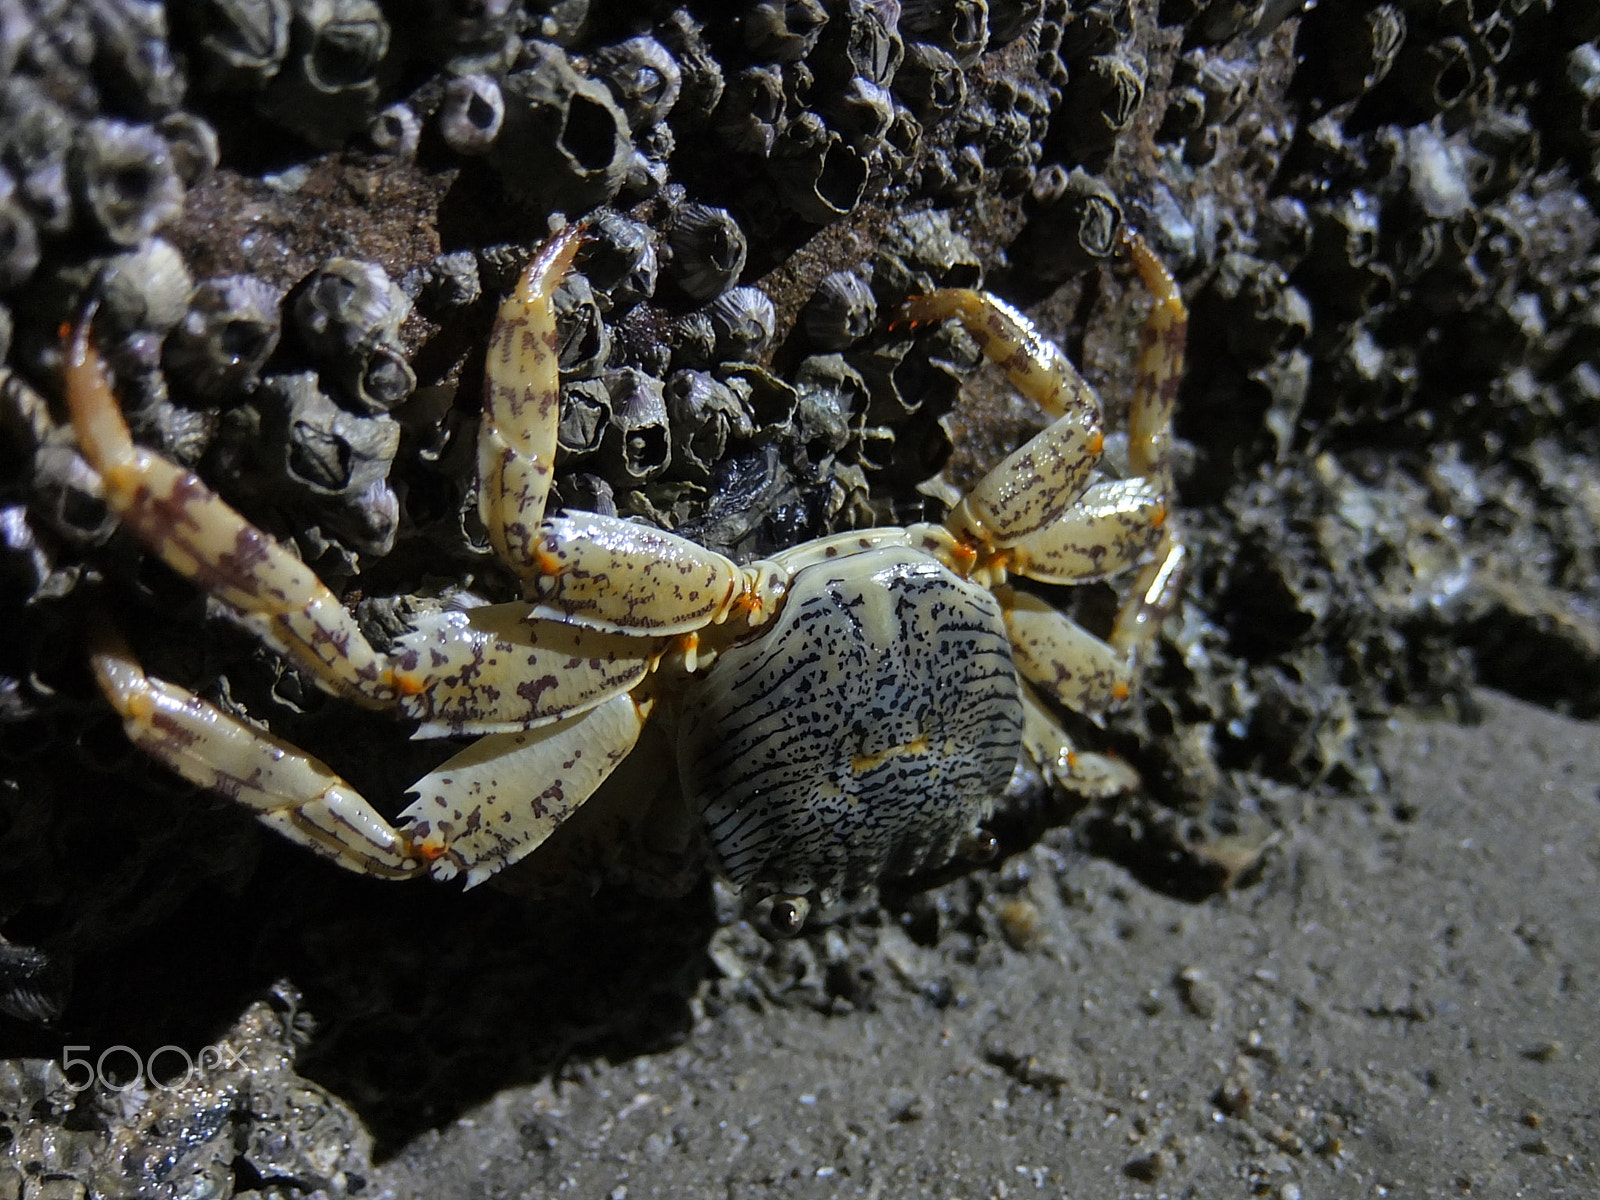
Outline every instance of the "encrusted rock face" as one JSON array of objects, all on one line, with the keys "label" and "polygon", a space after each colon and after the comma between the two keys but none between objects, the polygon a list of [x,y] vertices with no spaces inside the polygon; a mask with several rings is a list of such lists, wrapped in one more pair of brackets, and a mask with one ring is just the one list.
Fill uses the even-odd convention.
[{"label": "encrusted rock face", "polygon": [[[1081,0],[806,0],[745,4],[733,19],[711,4],[190,0],[170,6],[68,0],[50,20],[0,0],[0,595],[10,632],[0,649],[0,806],[28,846],[0,870],[0,1011],[38,1018],[68,1005],[65,963],[89,961],[209,887],[247,887],[260,846],[249,827],[174,795],[173,781],[130,754],[82,676],[78,646],[97,608],[121,612],[152,667],[325,753],[382,799],[435,764],[382,723],[329,704],[118,535],[61,419],[59,327],[97,305],[95,331],[138,439],[184,462],[352,598],[375,637],[404,625],[394,597],[451,591],[509,599],[476,515],[474,438],[484,336],[493,306],[550,229],[586,220],[591,235],[558,299],[563,392],[556,489],[563,503],[654,522],[746,558],[834,530],[941,516],[953,496],[1032,426],[990,387],[966,333],[894,323],[904,298],[939,286],[990,286],[1042,318],[1121,418],[1144,297],[1116,261],[1121,231],[1137,228],[1177,272],[1193,310],[1189,369],[1178,406],[1180,517],[1196,550],[1185,605],[1148,669],[1152,698],[1111,732],[1149,784],[1135,805],[1101,810],[1089,830],[1111,852],[1173,857],[1207,880],[1206,836],[1271,821],[1277,784],[1375,785],[1367,722],[1412,698],[1457,705],[1477,677],[1588,716],[1600,712],[1600,504],[1592,481],[1600,448],[1600,19],[1572,0],[1464,4]],[[77,995],[103,998],[109,985],[80,965]],[[610,863],[583,882],[640,880]]]}]

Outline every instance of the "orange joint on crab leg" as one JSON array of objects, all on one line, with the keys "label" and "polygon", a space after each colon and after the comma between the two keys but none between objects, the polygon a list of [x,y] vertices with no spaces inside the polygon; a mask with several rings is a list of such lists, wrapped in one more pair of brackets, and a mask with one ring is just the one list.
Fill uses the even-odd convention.
[{"label": "orange joint on crab leg", "polygon": [[988,586],[992,587],[1005,583],[1008,569],[1015,555],[1010,548],[995,548],[982,555],[973,570],[974,574],[980,576]]},{"label": "orange joint on crab leg", "polygon": [[410,842],[408,848],[412,856],[427,864],[431,864],[445,857],[449,852],[449,844],[444,838],[436,836],[429,836],[422,839]]},{"label": "orange joint on crab leg", "polygon": [[980,551],[978,545],[964,537],[957,539],[952,549],[953,567],[962,578],[969,578],[980,558]]},{"label": "orange joint on crab leg", "polygon": [[385,671],[382,676],[382,683],[389,688],[398,696],[420,696],[428,690],[428,682],[420,677],[391,669]]},{"label": "orange joint on crab leg", "polygon": [[682,656],[684,667],[688,672],[693,673],[698,669],[698,652],[700,639],[698,633],[688,633],[679,636],[676,643],[679,652]]},{"label": "orange joint on crab leg", "polygon": [[542,537],[535,542],[533,552],[533,562],[540,574],[552,576],[561,575],[567,568],[561,556],[550,548],[550,539]]},{"label": "orange joint on crab leg", "polygon": [[779,611],[788,586],[788,572],[769,561],[761,560],[741,568],[736,594],[732,598],[722,619],[736,618],[745,626],[753,629],[763,625]]}]

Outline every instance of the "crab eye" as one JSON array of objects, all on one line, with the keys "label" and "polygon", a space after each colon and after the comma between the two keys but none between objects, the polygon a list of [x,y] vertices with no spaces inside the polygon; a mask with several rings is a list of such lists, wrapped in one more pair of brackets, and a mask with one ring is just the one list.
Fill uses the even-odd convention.
[{"label": "crab eye", "polygon": [[810,902],[805,896],[796,896],[777,897],[772,904],[767,923],[773,933],[782,938],[790,938],[799,934],[803,929],[810,910]]}]

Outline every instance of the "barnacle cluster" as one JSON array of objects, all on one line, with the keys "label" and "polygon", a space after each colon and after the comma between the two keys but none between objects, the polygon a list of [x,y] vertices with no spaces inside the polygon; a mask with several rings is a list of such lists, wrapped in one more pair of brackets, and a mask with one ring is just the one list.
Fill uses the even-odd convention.
[{"label": "barnacle cluster", "polygon": [[[1441,701],[1470,712],[1464,688],[1475,676],[1583,712],[1596,712],[1600,638],[1593,569],[1600,524],[1583,478],[1597,444],[1594,346],[1584,339],[1598,263],[1594,140],[1583,136],[1582,70],[1594,31],[1577,4],[1486,3],[1321,5],[1277,36],[1292,44],[1293,70],[1272,98],[1270,66],[1241,39],[1213,46],[1188,29],[1156,136],[1196,172],[1171,172],[1173,194],[1218,170],[1256,172],[1264,184],[1251,211],[1218,212],[1226,193],[1183,207],[1208,268],[1194,307],[1190,374],[1179,422],[1200,456],[1190,484],[1195,501],[1220,501],[1206,525],[1201,582],[1216,615],[1183,634],[1190,670],[1156,725],[1169,733],[1171,794],[1192,807],[1237,791],[1239,765],[1291,782],[1326,779],[1376,786],[1364,721],[1405,700]],[[1564,651],[1559,681],[1528,643]]]},{"label": "barnacle cluster", "polygon": [[[224,817],[196,817],[192,800],[149,811],[52,803],[137,777],[159,795],[172,783],[123,751],[77,670],[77,634],[97,597],[143,614],[146,661],[227,705],[232,693],[315,749],[343,731],[308,693],[120,539],[58,418],[59,326],[96,304],[96,333],[138,438],[190,466],[354,599],[374,638],[400,627],[388,597],[464,587],[495,597],[499,581],[469,491],[482,349],[494,303],[553,224],[585,220],[589,241],[558,297],[564,386],[556,485],[562,504],[657,522],[733,555],[756,555],[833,529],[939,515],[961,457],[950,433],[980,356],[961,330],[893,324],[902,299],[933,287],[987,284],[1037,309],[1113,405],[1127,394],[1132,329],[1110,261],[1127,222],[1178,268],[1192,305],[1189,372],[1179,404],[1179,491],[1197,566],[1147,703],[1120,727],[1157,800],[1118,810],[1093,830],[1111,848],[1159,835],[1188,855],[1209,834],[1271,823],[1279,783],[1376,783],[1364,721],[1409,698],[1459,705],[1475,676],[1590,715],[1600,710],[1600,505],[1591,476],[1600,441],[1600,20],[1583,0],[1256,0],[752,0],[731,10],[708,0],[409,0],[70,0],[46,7],[0,1],[0,602],[14,633],[0,644],[0,743],[11,828],[42,831],[1,866],[0,928],[63,958],[106,944],[152,909],[124,902],[138,876],[63,850],[96,840],[140,861],[208,819],[214,826],[165,878],[170,908],[203,880],[243,876],[255,844]],[[0,954],[0,1011],[49,1016],[63,997],[49,970],[17,975]],[[372,795],[420,772],[376,761]]]}]

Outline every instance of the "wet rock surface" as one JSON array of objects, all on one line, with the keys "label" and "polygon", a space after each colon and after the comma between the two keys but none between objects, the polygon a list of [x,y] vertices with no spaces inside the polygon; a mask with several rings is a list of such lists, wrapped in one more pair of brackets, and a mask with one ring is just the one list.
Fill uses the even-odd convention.
[{"label": "wet rock surface", "polygon": [[[129,1164],[169,1161],[166,1196],[363,1188],[362,1124],[402,1191],[477,1143],[450,1122],[480,1110],[535,1131],[493,1153],[601,1188],[604,1134],[573,1134],[586,1119],[644,1130],[638,1152],[663,1172],[709,1134],[655,1121],[675,1073],[708,1094],[743,1077],[718,1048],[870,1041],[876,1009],[933,1039],[963,994],[1110,989],[1130,967],[1114,938],[1092,955],[1072,888],[1105,889],[1110,912],[1189,914],[1273,954],[1284,905],[1307,918],[1388,843],[1372,797],[1395,797],[1410,839],[1455,815],[1415,798],[1413,768],[1377,753],[1384,718],[1409,706],[1523,728],[1540,718],[1471,690],[1482,682],[1579,719],[1600,717],[1600,275],[1596,23],[1583,3],[1152,4],[1089,0],[757,4],[731,22],[708,5],[271,3],[65,4],[46,13],[0,0],[0,598],[0,829],[0,1050],[59,1061],[61,1045],[198,1048],[249,1020],[278,1065],[150,1097],[82,1096],[70,1110],[47,1070],[15,1060],[7,1150],[30,1188],[122,1195]],[[509,599],[471,496],[477,394],[492,307],[550,227],[586,217],[596,233],[562,295],[561,502],[651,521],[746,558],[837,529],[941,516],[953,497],[1041,422],[957,331],[892,324],[904,297],[939,285],[988,286],[1028,309],[1083,368],[1121,427],[1145,295],[1114,256],[1118,229],[1137,227],[1177,273],[1192,310],[1188,371],[1178,405],[1180,515],[1195,555],[1184,602],[1146,668],[1143,701],[1082,740],[1119,751],[1146,781],[1138,795],[1086,807],[1024,774],[997,816],[1002,867],[858,899],[797,943],[767,943],[710,884],[663,902],[613,880],[593,900],[550,902],[346,880],[133,754],[82,668],[82,632],[96,608],[115,610],[149,668],[321,755],[383,805],[449,753],[322,695],[116,530],[61,421],[57,327],[98,301],[97,331],[137,438],[192,468],[347,597],[372,632],[399,632],[406,596],[463,587]],[[851,1155],[894,1139],[928,1161],[944,1113],[1021,1097],[1124,1140],[1118,1187],[1135,1192],[1257,1160],[1342,1171],[1346,1139],[1400,1164],[1402,1142],[1329,1126],[1330,1089],[1304,1127],[1257,1104],[1289,1062],[1246,1051],[1196,1122],[1228,1131],[1233,1159],[1134,1105],[1110,1115],[1107,1063],[1064,1065],[967,1026],[959,1100],[924,1078],[873,1098],[888,1124],[846,1118],[722,1177],[767,1187],[868,1188]],[[1198,954],[1155,983],[1161,1013],[1215,1022],[1262,980],[1217,978]],[[1459,1178],[1532,1180],[1545,1165],[1593,1173],[1593,1143],[1561,1143],[1530,1098],[1513,1167],[1467,1166]],[[250,1158],[252,1138],[284,1138],[282,1089],[300,1087],[317,1157]],[[1299,879],[1308,810],[1341,848],[1325,895]],[[1554,1031],[1504,1060],[1579,1070],[1571,1037]],[[1117,598],[1100,585],[1053,598],[1103,630]],[[768,1091],[773,1130],[823,1107]],[[1369,1091],[1410,1121],[1418,1094],[1389,1078]],[[1481,1162],[1509,1135],[1479,1110]],[[1299,1176],[1263,1167],[1252,1180],[1287,1197]],[[619,1118],[605,1096],[651,1095]],[[892,1195],[920,1176],[873,1176]]]}]

